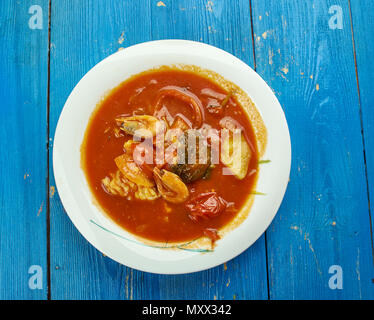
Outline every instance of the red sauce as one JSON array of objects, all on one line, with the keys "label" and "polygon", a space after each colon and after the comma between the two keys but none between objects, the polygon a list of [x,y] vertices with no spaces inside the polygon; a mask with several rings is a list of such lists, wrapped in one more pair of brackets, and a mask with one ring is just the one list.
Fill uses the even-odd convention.
[{"label": "red sauce", "polygon": [[[235,98],[231,97],[222,109],[213,109],[218,100],[211,95],[216,95],[221,98],[230,94],[212,80],[195,73],[174,69],[160,70],[150,71],[131,78],[113,90],[98,107],[91,119],[87,129],[82,151],[82,162],[89,185],[96,200],[109,217],[129,232],[147,239],[163,242],[173,242],[186,241],[208,235],[228,224],[240,210],[251,192],[256,179],[258,164],[258,157],[257,146],[253,129],[246,113]],[[207,219],[191,219],[191,213],[186,203],[176,204],[167,202],[162,198],[151,201],[143,201],[135,199],[129,200],[125,198],[108,194],[102,186],[102,179],[117,170],[114,159],[124,153],[123,148],[124,143],[133,137],[125,134],[119,137],[114,134],[114,130],[118,125],[115,120],[119,116],[131,116],[135,114],[153,115],[156,103],[160,90],[168,86],[176,86],[193,94],[200,100],[203,107],[203,122],[217,129],[221,129],[219,122],[222,118],[229,116],[235,120],[243,127],[246,140],[251,147],[253,153],[249,166],[247,175],[243,180],[239,180],[233,175],[222,175],[223,164],[218,164],[211,172],[210,178],[206,180],[199,180],[187,185],[190,192],[189,201],[202,194],[214,191],[221,199],[230,204],[230,210],[219,210],[218,214],[213,214]],[[164,96],[163,105],[171,115],[181,114],[193,123],[194,110],[186,101],[170,96]]]}]

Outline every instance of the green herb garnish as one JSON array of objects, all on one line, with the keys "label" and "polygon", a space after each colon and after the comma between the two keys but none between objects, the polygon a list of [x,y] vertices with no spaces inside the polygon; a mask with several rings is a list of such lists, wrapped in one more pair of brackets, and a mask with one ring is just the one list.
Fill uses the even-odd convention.
[{"label": "green herb garnish", "polygon": [[259,165],[262,164],[270,163],[272,161],[270,160],[259,160],[258,163]]},{"label": "green herb garnish", "polygon": [[251,194],[256,195],[260,195],[264,196],[267,194],[260,192],[256,191],[252,191]]}]

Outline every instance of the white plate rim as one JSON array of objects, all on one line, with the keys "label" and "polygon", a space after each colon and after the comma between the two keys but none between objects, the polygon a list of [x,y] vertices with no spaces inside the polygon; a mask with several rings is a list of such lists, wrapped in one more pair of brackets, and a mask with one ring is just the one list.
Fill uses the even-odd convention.
[{"label": "white plate rim", "polygon": [[[56,184],[57,189],[62,203],[70,219],[81,234],[97,249],[107,256],[120,263],[139,270],[153,273],[164,274],[180,274],[196,272],[212,268],[228,261],[234,258],[250,247],[266,230],[274,218],[279,208],[285,193],[288,183],[291,165],[291,144],[287,122],[283,111],[277,99],[271,89],[259,75],[251,68],[239,59],[227,52],[207,44],[186,40],[173,39],[169,40],[160,40],[141,43],[124,49],[106,58],[91,69],[79,82],[69,96],[61,113],[56,129],[53,150],[53,166]],[[279,182],[279,191],[276,197],[272,201],[272,213],[265,215],[256,231],[248,237],[240,244],[225,254],[220,253],[220,255],[213,258],[204,258],[207,254],[199,254],[200,258],[193,257],[191,263],[180,263],[180,261],[166,261],[163,263],[159,261],[141,263],[131,256],[132,260],[127,260],[126,257],[122,257],[109,251],[107,247],[100,241],[100,231],[93,228],[87,227],[87,222],[80,215],[66,180],[65,173],[62,169],[61,154],[59,151],[60,145],[64,139],[64,132],[63,128],[65,120],[65,116],[71,107],[70,101],[81,85],[85,82],[88,77],[105,64],[117,59],[122,59],[129,52],[144,52],[147,50],[168,50],[172,48],[178,48],[175,50],[182,50],[188,48],[215,53],[220,60],[223,57],[232,63],[242,67],[244,71],[251,75],[251,78],[256,80],[256,84],[271,98],[273,111],[276,115],[282,129],[282,142],[283,152],[279,156],[282,163],[282,181]],[[260,114],[262,107],[257,104]],[[208,254],[212,256],[216,253]]]}]

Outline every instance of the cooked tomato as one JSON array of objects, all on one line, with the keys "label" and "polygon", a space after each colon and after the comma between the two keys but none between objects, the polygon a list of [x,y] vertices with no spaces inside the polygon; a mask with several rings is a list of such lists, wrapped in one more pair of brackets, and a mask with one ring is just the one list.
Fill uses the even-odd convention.
[{"label": "cooked tomato", "polygon": [[191,214],[189,216],[193,221],[198,222],[199,217],[204,219],[213,218],[219,215],[226,210],[228,204],[222,197],[218,196],[216,192],[211,192],[209,193],[204,193],[199,195],[191,200],[186,204],[186,208],[190,210]]}]

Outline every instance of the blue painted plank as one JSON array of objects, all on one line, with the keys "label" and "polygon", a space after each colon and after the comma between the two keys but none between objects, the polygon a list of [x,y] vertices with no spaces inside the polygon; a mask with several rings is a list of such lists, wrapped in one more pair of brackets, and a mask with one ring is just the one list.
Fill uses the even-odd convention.
[{"label": "blue painted plank", "polygon": [[[150,40],[150,11],[144,7],[145,2],[101,1],[86,1],[53,1],[51,13],[51,96],[50,119],[50,137],[53,139],[57,121],[63,106],[69,94],[76,84],[86,72],[102,59],[115,52],[122,46],[143,41]],[[52,167],[50,173],[51,195],[50,199],[51,209],[51,299],[125,299],[129,282],[126,269],[110,259],[103,256],[84,239],[75,228],[64,211],[57,192],[54,194],[55,186]],[[49,163],[52,164],[52,151]],[[141,15],[143,23],[138,22]],[[123,38],[127,41],[121,44]]]},{"label": "blue painted plank", "polygon": [[[166,6],[152,6],[152,39],[179,38],[205,42],[221,48],[233,54],[253,67],[253,50],[251,34],[249,1],[184,1],[162,1]],[[266,263],[265,242],[263,237],[251,248],[239,257],[228,263],[226,272],[222,266],[196,275],[189,275],[173,277],[158,277],[160,289],[160,298],[165,299],[169,298],[182,299],[195,297],[201,299],[207,298],[230,299],[267,299],[267,286]]]},{"label": "blue painted plank", "polygon": [[[48,42],[48,0],[37,1],[43,12],[40,19],[44,18],[41,29],[29,29],[29,20],[32,16],[29,12],[29,8],[35,2],[4,0],[0,2],[0,36],[1,40],[0,61],[0,134],[2,140],[0,146],[0,235],[0,299],[47,299],[47,258],[46,219],[46,188],[47,164],[46,133]],[[41,276],[41,289],[30,290],[29,279],[37,269],[31,269],[32,274],[27,274],[32,265],[40,266],[38,271]],[[39,21],[34,21],[37,27]]]},{"label": "blue painted plank", "polygon": [[[277,95],[285,111],[290,129],[293,151],[291,179],[282,207],[267,233],[267,245],[269,261],[270,299],[372,299],[374,295],[372,280],[374,276],[369,217],[357,88],[348,1],[306,1],[301,6],[299,1],[268,1],[252,0],[256,63],[258,71],[271,86]],[[329,288],[329,267],[337,264],[343,269],[343,290]],[[329,7],[336,5],[342,9],[343,29],[329,29]]]},{"label": "blue painted plank", "polygon": [[374,2],[369,0],[351,1],[352,22],[357,64],[357,70],[360,93],[360,104],[362,112],[363,135],[364,137],[367,173],[370,201],[372,227],[373,227],[374,197],[374,114],[373,110],[374,102],[374,92],[373,88],[374,78],[374,65],[372,62],[374,55],[374,26],[374,19],[373,15],[374,9]]},{"label": "blue painted plank", "polygon": [[[79,1],[52,2],[51,100],[50,121],[50,136],[53,137],[56,124],[62,107],[69,93],[80,78],[95,64],[120,48],[144,41],[168,38],[178,38],[202,41],[218,46],[236,55],[253,66],[249,2],[245,1],[232,2],[222,1],[136,1],[86,1]],[[220,266],[212,270],[190,275],[166,276],[147,274],[121,266],[100,254],[82,238],[66,216],[56,192],[51,199],[51,291],[53,299],[206,299],[267,299],[265,242],[263,237],[249,250],[225,266]],[[51,187],[55,186],[52,178]]]}]

